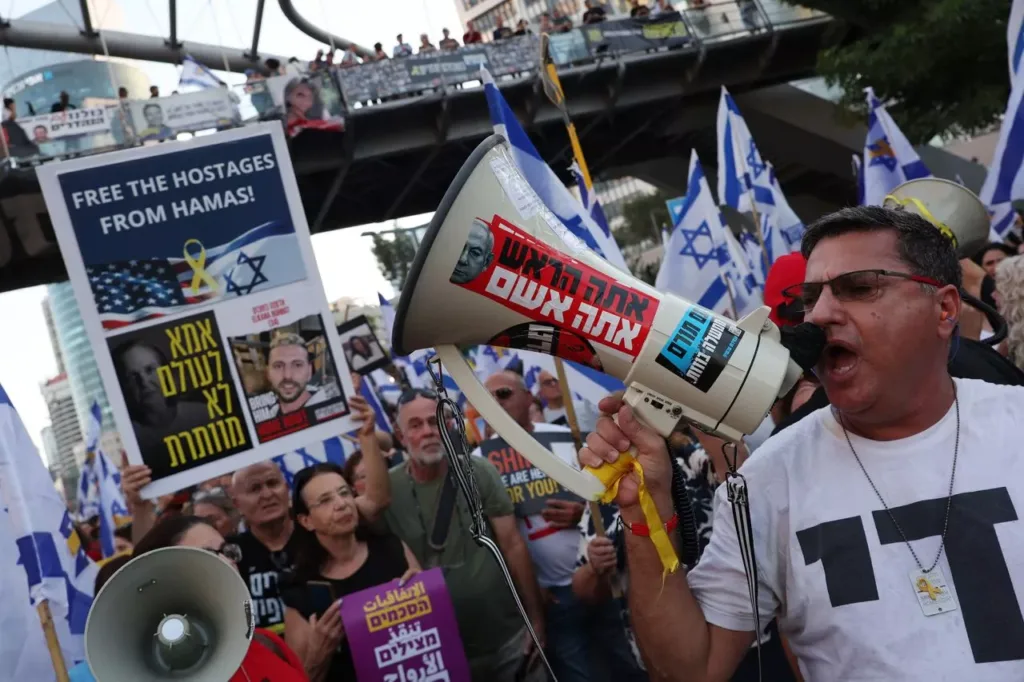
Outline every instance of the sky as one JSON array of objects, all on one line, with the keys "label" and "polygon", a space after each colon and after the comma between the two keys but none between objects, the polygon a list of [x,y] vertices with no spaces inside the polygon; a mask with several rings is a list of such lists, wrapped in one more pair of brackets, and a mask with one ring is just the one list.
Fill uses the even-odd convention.
[{"label": "sky", "polygon": [[[18,333],[0,334],[0,381],[14,403],[37,447],[41,449],[41,429],[49,423],[49,414],[38,386],[56,373],[56,364],[41,308],[46,287],[34,287],[0,295],[0,319],[19,321]],[[453,0],[294,0],[295,9],[311,23],[367,47],[380,40],[390,52],[396,33],[403,33],[409,41],[423,31],[438,37],[445,26],[461,34]],[[313,237],[313,246],[327,298],[333,301],[345,295],[376,304],[378,291],[390,297],[395,293],[380,273],[370,248],[371,238],[360,236],[365,232],[394,228],[395,222],[343,229]],[[256,0],[177,0],[179,39],[248,49],[251,43]],[[309,60],[322,46],[295,28],[285,19],[276,0],[266,0],[259,51]],[[166,0],[112,0],[109,19],[121,15],[117,30],[163,37],[168,36],[169,16]],[[177,88],[179,68],[173,65],[135,62],[165,94]],[[47,3],[43,0],[0,0],[0,16],[16,18]],[[396,222],[399,227],[423,225],[430,215],[407,217]],[[104,25],[102,3],[90,0],[96,7],[94,23]],[[228,83],[244,81],[242,75],[217,73]],[[0,49],[0,75],[8,72]],[[61,0],[68,8],[79,0]]]}]

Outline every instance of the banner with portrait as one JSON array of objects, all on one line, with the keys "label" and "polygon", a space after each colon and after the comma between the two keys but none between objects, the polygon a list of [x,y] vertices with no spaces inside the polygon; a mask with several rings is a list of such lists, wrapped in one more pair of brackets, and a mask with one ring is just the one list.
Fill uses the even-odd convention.
[{"label": "banner with portrait", "polygon": [[382,369],[388,366],[391,362],[390,358],[379,342],[366,316],[358,316],[339,325],[338,332],[343,352],[351,370],[362,375],[367,375],[378,369]]},{"label": "banner with portrait", "polygon": [[325,70],[299,77],[290,75],[276,76],[265,81],[266,87],[273,99],[274,104],[284,121],[289,137],[293,137],[303,131],[309,129],[325,130],[339,132],[344,130],[344,107],[340,92],[329,71]]},{"label": "banner with portrait", "polygon": [[110,133],[113,125],[114,118],[119,116],[119,107],[114,106],[77,109],[28,117],[19,117],[15,121],[32,141],[37,144],[69,137]]},{"label": "banner with portrait", "polygon": [[194,139],[42,166],[39,171],[40,184],[129,461],[152,467],[154,482],[143,491],[148,498],[164,494],[354,429],[347,401],[354,389],[334,325],[320,280],[283,132],[278,124],[263,124]]},{"label": "banner with portrait", "polygon": [[210,88],[199,91],[143,100],[132,100],[129,104],[132,122],[137,139],[142,142],[175,139],[179,133],[230,127],[240,122],[240,113],[230,90],[219,88]]}]

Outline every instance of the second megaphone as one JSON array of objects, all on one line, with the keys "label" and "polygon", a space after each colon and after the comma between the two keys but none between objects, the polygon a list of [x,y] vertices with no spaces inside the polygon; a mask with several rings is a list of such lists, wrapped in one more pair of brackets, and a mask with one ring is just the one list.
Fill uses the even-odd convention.
[{"label": "second megaphone", "polygon": [[161,682],[174,679],[187,679],[193,682],[224,682],[235,674],[247,653],[255,627],[248,587],[235,569],[213,553],[189,547],[171,547],[146,553],[123,566],[104,586],[94,601],[87,620],[85,642],[88,664],[97,682]]},{"label": "second megaphone", "polygon": [[503,411],[481,385],[454,346],[488,344],[555,355],[622,379],[627,387],[625,399],[646,423],[666,437],[683,418],[706,430],[734,441],[755,430],[779,395],[788,391],[802,373],[779,342],[780,332],[769,320],[766,306],[736,323],[681,298],[659,292],[600,258],[577,239],[536,195],[517,168],[504,140],[497,134],[482,142],[467,160],[439,206],[416,255],[396,313],[393,347],[398,355],[433,346],[467,398],[507,442],[562,485],[589,499],[597,499],[605,487],[594,475],[570,467],[544,449]]}]

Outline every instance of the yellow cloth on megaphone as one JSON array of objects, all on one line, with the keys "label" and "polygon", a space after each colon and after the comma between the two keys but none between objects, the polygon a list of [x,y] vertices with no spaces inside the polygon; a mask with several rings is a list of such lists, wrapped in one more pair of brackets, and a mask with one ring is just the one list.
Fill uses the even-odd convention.
[{"label": "yellow cloth on megaphone", "polygon": [[958,240],[952,229],[933,215],[923,202],[914,197],[907,197],[902,199],[890,194],[885,197],[883,204],[891,200],[901,206],[905,206],[910,205],[917,209],[920,215],[930,222],[952,241],[954,248],[958,247]]},{"label": "yellow cloth on megaphone", "polygon": [[614,502],[622,478],[635,471],[638,478],[638,493],[640,505],[649,530],[651,540],[654,545],[663,566],[663,577],[678,570],[679,560],[661,520],[654,502],[647,489],[642,466],[631,452],[622,452],[614,463],[603,463],[598,467],[585,466],[583,470],[592,474],[604,484],[606,491],[600,501],[604,503]]}]

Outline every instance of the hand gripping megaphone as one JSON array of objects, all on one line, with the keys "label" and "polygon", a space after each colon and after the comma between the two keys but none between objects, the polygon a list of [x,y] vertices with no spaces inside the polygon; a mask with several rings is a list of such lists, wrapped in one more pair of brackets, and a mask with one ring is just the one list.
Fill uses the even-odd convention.
[{"label": "hand gripping megaphone", "polygon": [[85,645],[88,664],[97,682],[161,682],[173,679],[187,679],[193,682],[225,682],[237,671],[247,653],[255,627],[248,588],[236,570],[213,553],[189,547],[171,547],[149,552],[127,563],[106,583],[94,601],[86,623]]},{"label": "hand gripping megaphone", "polygon": [[480,383],[455,346],[484,344],[537,351],[571,360],[621,379],[627,386],[624,399],[644,422],[666,437],[683,418],[697,424],[701,429],[734,441],[755,430],[778,397],[794,386],[802,371],[780,343],[780,334],[763,307],[736,323],[679,297],[662,293],[608,264],[573,236],[537,196],[519,172],[504,139],[495,134],[480,144],[461,168],[437,210],[419,247],[396,312],[393,348],[398,355],[433,346],[467,399],[508,443],[557,482],[588,500],[598,500],[607,489],[598,474],[569,466],[540,445],[502,409]]},{"label": "hand gripping megaphone", "polygon": [[[961,259],[972,257],[990,238],[991,228],[988,210],[978,196],[959,183],[937,178],[922,178],[902,183],[886,196],[883,202],[883,208],[911,211],[926,219],[951,240]],[[990,345],[999,345],[1006,337],[1009,329],[1006,321],[994,308],[961,288],[960,295],[964,302],[982,312],[992,328],[993,334],[982,341]]]}]

